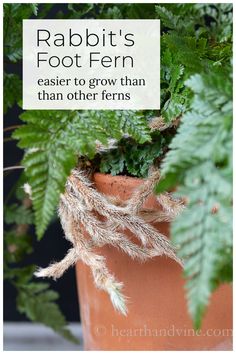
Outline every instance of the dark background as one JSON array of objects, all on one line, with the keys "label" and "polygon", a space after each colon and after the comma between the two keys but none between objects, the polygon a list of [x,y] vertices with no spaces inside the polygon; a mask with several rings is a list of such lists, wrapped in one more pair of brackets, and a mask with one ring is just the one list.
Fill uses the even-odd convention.
[{"label": "dark background", "polygon": [[[31,264],[35,264],[42,267],[47,266],[52,260],[61,260],[64,256],[70,246],[69,242],[65,240],[64,235],[59,220],[55,220],[48,228],[44,236],[40,242],[36,241],[35,236],[33,242],[34,252],[25,259],[23,265]],[[46,280],[51,283],[51,288],[56,290],[60,295],[58,303],[67,320],[70,321],[79,321],[79,310],[75,277],[75,273],[74,269],[70,269],[63,275],[64,276],[56,281]],[[24,316],[19,314],[16,309],[16,290],[8,281],[4,281],[4,321],[24,321],[28,319]],[[16,141],[8,141],[4,143],[4,167],[8,166],[19,165],[23,154],[21,150],[16,145]],[[15,170],[4,174],[4,197],[6,197],[14,184],[16,183],[20,175],[20,170]],[[10,108],[4,118],[4,127],[21,123],[18,117],[22,110],[18,106],[14,106],[11,110]],[[61,10],[65,15],[68,11],[67,4],[55,4],[49,12],[46,18],[54,18],[56,13]],[[4,64],[5,71],[11,73],[18,73],[22,78],[22,61],[15,64]],[[10,132],[3,135],[6,138],[10,137]]]}]

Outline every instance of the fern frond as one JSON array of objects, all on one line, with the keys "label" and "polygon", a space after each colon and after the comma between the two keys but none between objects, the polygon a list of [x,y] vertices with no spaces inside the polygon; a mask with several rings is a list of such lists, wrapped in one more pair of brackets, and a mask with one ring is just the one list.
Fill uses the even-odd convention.
[{"label": "fern frond", "polygon": [[109,111],[105,113],[101,111],[88,111],[84,112],[70,111],[27,111],[21,115],[21,118],[26,124],[21,127],[14,132],[13,137],[20,140],[19,145],[22,148],[27,149],[22,163],[26,168],[26,174],[29,179],[29,183],[32,189],[32,198],[35,215],[37,235],[41,237],[52,217],[59,200],[59,195],[64,189],[65,182],[71,170],[76,164],[76,157],[81,155],[93,158],[96,152],[97,140],[105,145],[109,143],[110,138],[120,139],[124,134],[128,134],[139,142],[144,142],[150,140],[149,130],[146,119],[129,112],[123,111]]},{"label": "fern frond", "polygon": [[172,228],[172,238],[179,248],[179,256],[185,260],[185,275],[187,279],[187,294],[189,311],[193,319],[196,328],[200,327],[205,308],[209,301],[212,291],[222,282],[231,281],[230,272],[224,271],[232,268],[232,131],[232,94],[231,67],[207,74],[193,76],[185,83],[194,93],[191,110],[183,116],[181,124],[177,134],[173,139],[170,145],[171,150],[167,155],[163,163],[162,173],[165,177],[163,182],[165,186],[173,187],[179,184],[177,195],[187,200],[187,207],[181,215],[174,222]]},{"label": "fern frond", "polygon": [[[217,75],[194,75],[185,83],[196,93],[192,105],[192,111],[187,112],[182,119],[182,123],[177,134],[174,138],[170,145],[171,150],[164,161],[163,166],[163,174],[174,172],[181,172],[182,169],[196,164],[200,161],[209,159],[209,155],[215,163],[219,163],[230,156],[231,150],[229,145],[232,139],[232,85],[229,71],[222,70],[220,74],[219,70]],[[226,75],[227,81],[223,80]]]},{"label": "fern frond", "polygon": [[67,176],[76,163],[75,155],[72,150],[57,148],[55,150],[47,151],[38,150],[27,153],[23,159],[23,163],[26,168],[26,175],[28,176],[30,185],[32,190],[32,199],[35,215],[36,230],[39,237],[42,237],[43,234],[55,211],[57,205],[59,201],[59,194],[63,190]]},{"label": "fern frond", "polygon": [[175,16],[172,12],[163,6],[156,5],[155,8],[156,13],[157,17],[161,19],[161,20],[164,25],[165,26],[170,29],[175,29],[179,20],[179,17]]},{"label": "fern frond", "polygon": [[37,13],[37,8],[38,8],[36,4],[27,4],[15,3],[9,4],[5,3],[4,6],[4,57],[11,61],[15,63],[22,58],[22,20],[30,18],[33,14],[36,15]]},{"label": "fern frond", "polygon": [[173,241],[179,248],[179,256],[185,259],[184,273],[188,280],[186,286],[189,311],[194,321],[195,328],[201,328],[202,317],[209,302],[211,294],[219,284],[219,278],[222,282],[230,279],[225,279],[220,276],[232,253],[232,208],[230,203],[232,192],[230,178],[227,182],[221,172],[210,162],[196,167],[188,171],[188,185],[182,187],[178,190],[178,194],[187,196],[188,200],[188,206],[173,224],[172,229]]},{"label": "fern frond", "polygon": [[18,75],[14,74],[8,74],[4,73],[4,113],[6,113],[9,108],[10,108],[21,99],[22,91],[22,83]]}]

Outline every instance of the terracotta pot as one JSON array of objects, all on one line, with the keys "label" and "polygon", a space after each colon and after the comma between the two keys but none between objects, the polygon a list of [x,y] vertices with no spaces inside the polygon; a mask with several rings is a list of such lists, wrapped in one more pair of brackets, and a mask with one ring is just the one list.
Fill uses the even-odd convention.
[{"label": "terracotta pot", "polygon": [[[120,281],[124,282],[124,293],[129,298],[128,313],[127,317],[123,316],[115,311],[106,292],[95,289],[91,273],[88,267],[80,262],[77,263],[76,268],[85,350],[232,350],[231,337],[232,333],[232,288],[228,285],[221,286],[213,295],[204,319],[201,333],[195,333],[192,328],[192,323],[187,311],[183,279],[181,267],[172,260],[165,257],[157,257],[144,263],[132,260],[125,254],[113,247],[105,246],[99,252],[106,257],[109,269],[116,277]],[[143,181],[135,178],[119,176],[114,177],[97,173],[94,178],[96,188],[105,194],[116,196],[125,201],[131,194],[132,190]],[[158,223],[158,229],[167,236],[169,232],[169,225],[165,223]],[[149,208],[160,208],[152,196],[144,205]]]}]

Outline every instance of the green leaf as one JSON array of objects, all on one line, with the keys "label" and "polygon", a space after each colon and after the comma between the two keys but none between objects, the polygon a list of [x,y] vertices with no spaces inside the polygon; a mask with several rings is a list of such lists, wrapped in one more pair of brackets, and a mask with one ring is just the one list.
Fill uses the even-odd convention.
[{"label": "green leaf", "polygon": [[24,157],[23,163],[26,168],[26,173],[29,178],[29,182],[32,189],[32,200],[35,213],[36,230],[39,237],[40,238],[43,234],[55,211],[55,209],[59,201],[59,194],[63,191],[66,179],[76,162],[75,156],[71,150],[59,148],[55,147],[48,151],[42,151],[40,150],[29,153]]},{"label": "green leaf", "polygon": [[33,224],[33,216],[32,211],[24,206],[24,205],[13,204],[4,208],[4,221],[8,224],[16,223],[17,224]]},{"label": "green leaf", "polygon": [[72,334],[66,326],[67,324],[65,318],[61,312],[58,306],[54,301],[58,298],[58,294],[54,291],[50,290],[46,290],[46,286],[41,283],[37,283],[28,287],[22,287],[19,292],[17,298],[17,307],[20,313],[25,314],[31,321],[43,323],[45,325],[50,327],[56,332],[61,335],[66,339],[71,341],[75,343],[79,343],[78,339]]},{"label": "green leaf", "polygon": [[74,4],[70,3],[69,5],[68,3],[68,10],[72,11],[73,13],[73,18],[83,18],[92,10],[93,10],[95,5],[91,3],[85,4]]},{"label": "green leaf", "polygon": [[32,2],[30,5],[33,13],[36,17],[38,13],[38,4],[33,4]]},{"label": "green leaf", "polygon": [[31,265],[20,268],[12,268],[11,271],[11,276],[15,278],[16,278],[16,282],[17,286],[19,286],[21,285],[29,282],[33,276],[33,272],[34,273],[36,269],[35,265]]},{"label": "green leaf", "polygon": [[175,16],[172,12],[163,6],[156,5],[155,8],[156,13],[158,17],[159,18],[160,18],[164,26],[165,26],[170,29],[175,29],[179,20],[179,17]]},{"label": "green leaf", "polygon": [[4,258],[7,263],[14,263],[22,261],[22,260],[25,256],[26,255],[32,253],[33,249],[32,248],[32,238],[30,235],[26,234],[20,234],[22,235],[17,234],[17,230],[12,229],[12,230],[4,232],[4,243],[6,246],[6,250]]},{"label": "green leaf", "polygon": [[169,138],[164,138],[162,135],[158,134],[156,138],[158,140],[151,143],[142,144],[138,144],[130,139],[122,139],[119,143],[116,149],[106,152],[101,154],[99,164],[100,171],[104,173],[110,173],[113,175],[124,174],[128,174],[133,176],[142,177],[147,177],[148,175],[149,169],[152,164],[155,163],[156,159],[162,156],[163,152],[163,148]]},{"label": "green leaf", "polygon": [[169,173],[163,178],[162,178],[158,184],[158,185],[155,186],[155,191],[156,193],[160,193],[171,190],[173,187],[174,186],[178,185],[180,180],[181,180],[181,175],[177,175],[176,173]]},{"label": "green leaf", "polygon": [[162,37],[165,44],[175,55],[181,65],[187,67],[190,72],[197,72],[203,68],[205,63],[203,60],[206,56],[206,50],[207,40],[204,38],[197,39],[191,36],[182,36],[178,33],[173,33],[171,34],[167,33]]},{"label": "green leaf", "polygon": [[8,74],[4,73],[4,113],[6,113],[9,108],[10,108],[21,99],[22,93],[22,83],[18,75],[14,74]]},{"label": "green leaf", "polygon": [[20,3],[10,4],[5,3],[4,6],[4,57],[14,63],[22,59],[22,20],[30,18],[32,14],[37,15],[37,4],[22,4]]},{"label": "green leaf", "polygon": [[[186,83],[195,93],[194,99],[192,105],[192,111],[188,112],[183,116],[181,125],[176,136],[175,136],[170,145],[171,150],[164,161],[162,170],[164,175],[168,173],[180,173],[183,169],[196,164],[200,161],[209,159],[209,155],[215,163],[222,163],[228,158],[231,152],[231,148],[229,145],[232,140],[232,85],[229,72],[223,70],[214,75],[194,75]],[[225,76],[227,80],[224,80]]]},{"label": "green leaf", "polygon": [[61,311],[56,302],[60,295],[55,291],[50,289],[50,284],[48,283],[37,281],[32,281],[33,274],[35,270],[35,266],[33,265],[21,268],[15,268],[6,266],[5,275],[6,279],[10,280],[17,290],[17,308],[19,312],[26,315],[28,319],[35,322],[39,322],[53,329],[57,333],[61,335],[66,339],[75,343],[79,342],[77,338],[76,339],[67,326],[67,323],[64,316]]}]

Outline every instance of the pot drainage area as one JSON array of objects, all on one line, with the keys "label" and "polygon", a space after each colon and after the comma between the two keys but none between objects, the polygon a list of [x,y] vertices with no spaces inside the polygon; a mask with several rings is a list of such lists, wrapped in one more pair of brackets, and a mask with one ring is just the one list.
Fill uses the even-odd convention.
[{"label": "pot drainage area", "polygon": [[80,323],[71,323],[69,327],[75,336],[79,339],[80,343],[78,344],[74,344],[64,339],[49,328],[42,325],[33,323],[25,322],[8,322],[4,324],[4,351],[60,351],[74,351],[83,350],[82,335],[82,329]]}]

